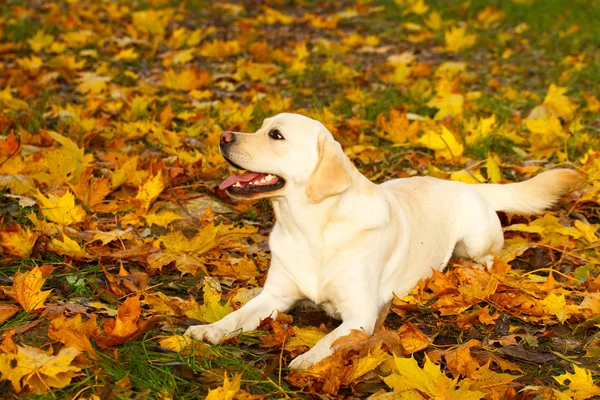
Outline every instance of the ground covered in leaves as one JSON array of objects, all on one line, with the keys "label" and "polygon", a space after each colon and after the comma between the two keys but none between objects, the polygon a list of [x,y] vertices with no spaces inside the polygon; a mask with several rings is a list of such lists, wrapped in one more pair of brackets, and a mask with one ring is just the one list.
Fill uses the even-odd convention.
[{"label": "ground covered in leaves", "polygon": [[[193,0],[101,1],[85,0],[7,1],[0,8],[0,391],[6,397],[101,399],[124,398],[341,398],[345,397],[453,399],[585,399],[600,395],[600,257],[598,250],[600,151],[600,61],[599,4],[591,0],[515,0],[502,2],[413,0],[342,2],[276,1],[218,2]],[[253,132],[265,117],[284,111],[300,112],[324,122],[362,172],[375,182],[421,174],[473,183],[521,181],[553,166],[567,165],[579,171],[585,183],[552,212],[529,218],[501,215],[507,243],[490,273],[471,268],[469,261],[455,260],[448,269],[421,283],[409,296],[395,299],[390,315],[371,339],[359,331],[340,341],[337,353],[305,372],[289,372],[288,360],[306,350],[338,323],[316,310],[300,309],[218,346],[190,343],[180,335],[190,323],[211,323],[244,304],[259,291],[270,263],[267,238],[273,223],[269,202],[234,203],[216,188],[229,169],[217,150],[222,130]]]}]

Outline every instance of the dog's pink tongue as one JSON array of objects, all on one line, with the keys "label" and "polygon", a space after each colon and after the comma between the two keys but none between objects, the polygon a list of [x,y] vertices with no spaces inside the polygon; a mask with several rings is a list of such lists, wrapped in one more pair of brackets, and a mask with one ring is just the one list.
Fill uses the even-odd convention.
[{"label": "dog's pink tongue", "polygon": [[260,173],[250,172],[246,172],[246,173],[236,176],[230,176],[220,184],[219,189],[224,190],[238,182],[248,182],[254,179],[260,175]]}]

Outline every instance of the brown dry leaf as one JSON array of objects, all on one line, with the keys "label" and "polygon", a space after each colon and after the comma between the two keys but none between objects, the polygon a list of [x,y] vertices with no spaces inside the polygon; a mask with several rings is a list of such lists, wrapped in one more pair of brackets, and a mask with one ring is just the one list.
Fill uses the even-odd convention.
[{"label": "brown dry leaf", "polygon": [[293,318],[286,314],[279,312],[275,320],[270,316],[261,320],[259,327],[256,329],[267,331],[267,335],[260,336],[263,343],[263,346],[268,347],[278,347],[285,344],[294,333],[294,329],[292,326]]},{"label": "brown dry leaf", "polygon": [[467,342],[453,349],[447,350],[435,350],[429,353],[428,355],[431,360],[438,362],[444,357],[450,371],[456,374],[460,374],[466,377],[468,377],[476,370],[480,367],[480,365],[476,358],[473,357],[471,353],[471,348],[476,347],[482,347],[482,342],[472,339]]},{"label": "brown dry leaf", "polygon": [[19,308],[17,306],[10,304],[0,304],[0,326],[1,326],[7,321],[18,312]]},{"label": "brown dry leaf", "polygon": [[245,257],[240,259],[234,259],[227,261],[223,260],[217,264],[218,266],[217,270],[213,272],[214,275],[230,277],[239,280],[247,280],[258,277],[260,273],[257,268],[254,261]]},{"label": "brown dry leaf", "polygon": [[10,290],[5,292],[14,299],[28,312],[39,309],[44,308],[44,302],[51,292],[51,290],[43,291],[41,289],[45,281],[42,275],[42,272],[39,267],[35,267],[35,268],[24,273],[16,272],[13,284]]},{"label": "brown dry leaf", "polygon": [[364,331],[353,330],[350,335],[346,336],[349,340],[346,344],[339,339],[334,344],[338,350],[345,352],[351,350],[359,351],[359,355],[362,356],[376,347],[380,346],[384,349],[393,354],[403,355],[407,354],[402,345],[402,340],[398,331],[384,330],[383,329],[369,337]]},{"label": "brown dry leaf", "polygon": [[341,377],[344,376],[348,368],[344,358],[341,353],[335,352],[334,354],[320,361],[316,364],[312,366],[305,372],[293,371],[285,378],[296,387],[301,387],[309,391],[321,391],[328,394],[336,394],[342,383]]},{"label": "brown dry leaf", "polygon": [[148,290],[148,276],[146,273],[138,271],[131,273],[127,272],[121,262],[119,274],[117,275],[110,274],[107,270],[103,268],[106,277],[109,283],[109,288],[112,293],[119,297],[123,297],[128,294],[142,292]]}]

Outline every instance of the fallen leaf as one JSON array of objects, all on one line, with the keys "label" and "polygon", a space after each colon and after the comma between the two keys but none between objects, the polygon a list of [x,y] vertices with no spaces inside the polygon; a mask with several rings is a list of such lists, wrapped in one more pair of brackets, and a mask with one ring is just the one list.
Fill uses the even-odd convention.
[{"label": "fallen leaf", "polygon": [[438,366],[431,362],[426,355],[424,366],[421,370],[414,358],[403,358],[394,356],[395,368],[394,372],[383,379],[386,384],[396,392],[404,392],[409,393],[414,398],[420,398],[419,396],[434,398],[473,400],[482,398],[485,393],[475,390],[470,390],[470,384],[464,381],[459,382],[457,377],[454,381],[441,372]]},{"label": "fallen leaf", "polygon": [[211,287],[209,283],[205,279],[203,298],[203,305],[198,305],[192,298],[187,302],[182,303],[180,306],[186,316],[200,321],[206,323],[214,323],[233,311],[231,304],[227,301],[223,306],[221,303],[221,297],[220,293]]},{"label": "fallen leaf", "polygon": [[17,306],[10,304],[0,304],[0,326],[1,326],[13,316],[17,313],[19,309]]},{"label": "fallen leaf", "polygon": [[565,372],[565,374],[554,376],[553,377],[556,381],[562,385],[568,385],[568,389],[562,393],[576,400],[582,400],[597,396],[600,396],[600,386],[594,384],[590,371],[580,367],[573,365],[574,373]]},{"label": "fallen leaf", "polygon": [[47,197],[46,197],[38,191],[36,197],[39,203],[40,203],[42,215],[48,219],[59,224],[68,226],[69,225],[81,222],[87,217],[87,215],[81,206],[75,204],[75,197],[69,190],[59,197],[51,194]]},{"label": "fallen leaf", "polygon": [[39,267],[35,267],[35,268],[24,273],[18,272],[15,275],[11,289],[6,293],[11,297],[17,301],[23,308],[27,312],[33,311],[39,309],[44,308],[44,302],[50,294],[52,290],[42,291],[41,289],[45,281],[45,280]]},{"label": "fallen leaf", "polygon": [[80,353],[77,349],[71,348],[63,348],[55,355],[49,355],[39,349],[35,348],[17,346],[17,353],[6,353],[0,354],[0,370],[3,380],[10,380],[16,393],[20,393],[23,388],[29,388],[33,393],[42,394],[47,392],[53,388],[61,388],[67,386],[71,381],[73,377],[77,376],[81,368],[71,365],[75,357]]}]

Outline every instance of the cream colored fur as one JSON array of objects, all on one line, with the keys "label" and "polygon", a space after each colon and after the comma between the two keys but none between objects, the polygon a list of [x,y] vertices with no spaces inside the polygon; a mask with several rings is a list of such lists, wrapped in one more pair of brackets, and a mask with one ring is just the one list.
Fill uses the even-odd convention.
[{"label": "cream colored fur", "polygon": [[[451,256],[467,257],[489,267],[502,248],[503,236],[496,210],[526,214],[539,212],[552,205],[578,181],[577,172],[561,169],[548,171],[526,182],[504,185],[472,185],[426,177],[392,180],[379,185],[373,184],[353,166],[329,131],[317,121],[296,114],[282,114],[266,120],[255,134],[236,133],[236,142],[225,155],[236,164],[251,171],[275,174],[287,181],[283,188],[252,197],[270,197],[277,220],[269,239],[272,255],[270,270],[263,291],[241,308],[213,324],[192,326],[185,333],[191,337],[216,343],[225,337],[256,328],[261,319],[286,311],[300,300],[309,299],[343,322],[308,351],[291,361],[290,368],[306,368],[332,353],[333,341],[355,329],[363,329],[371,335],[379,312],[392,298],[393,294],[404,296],[422,279],[445,267]],[[270,140],[268,131],[278,128],[285,140]]]}]

